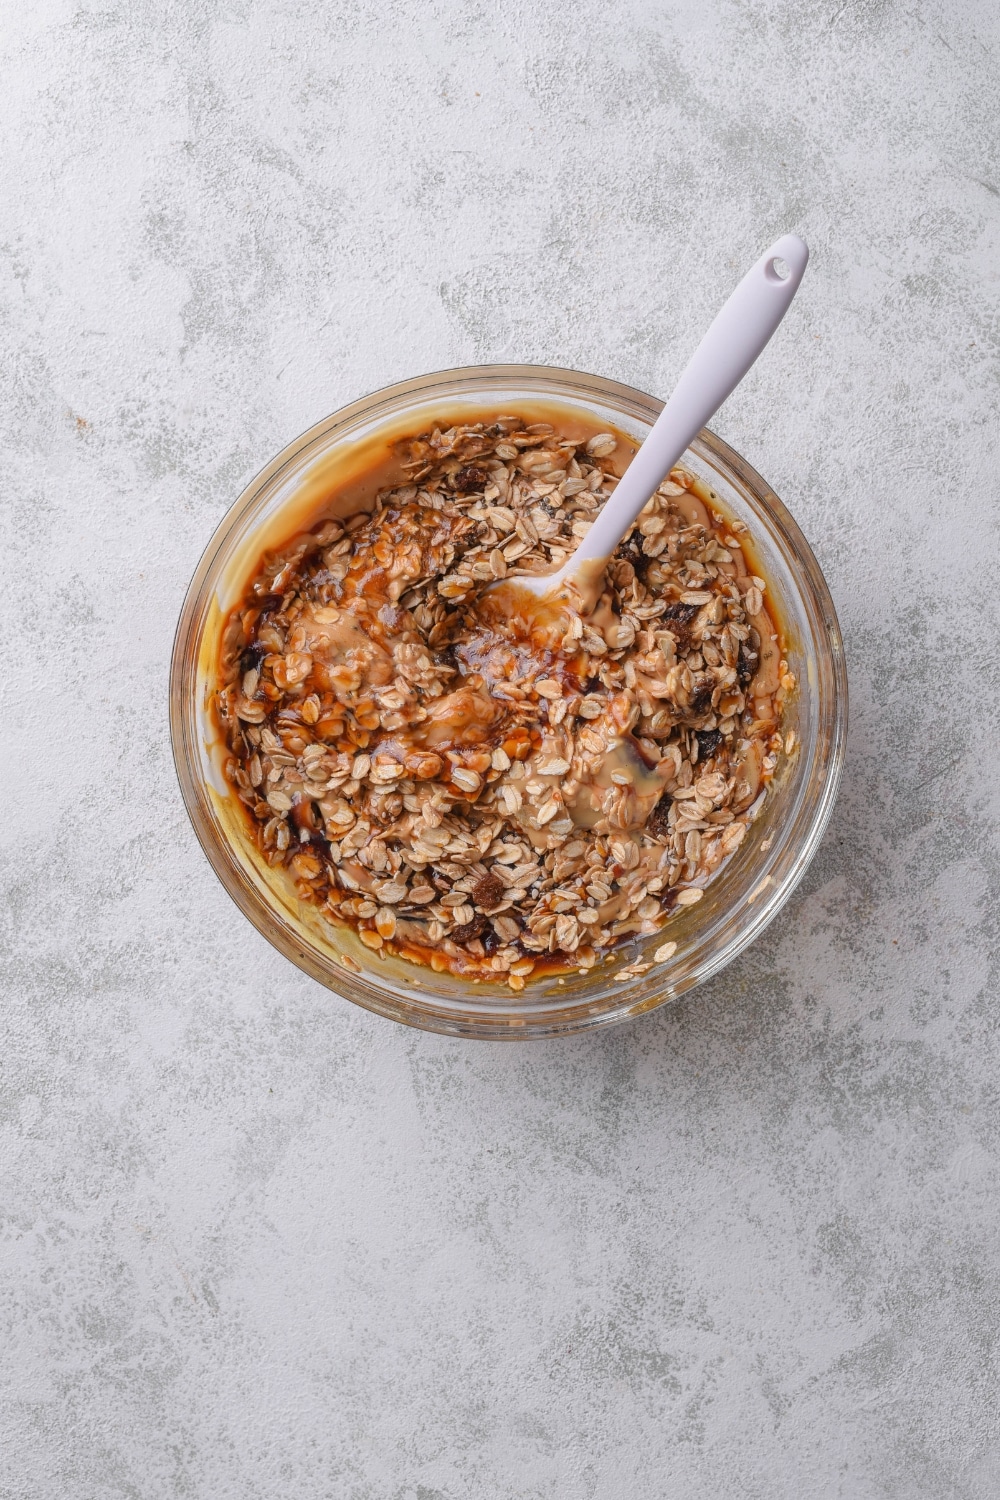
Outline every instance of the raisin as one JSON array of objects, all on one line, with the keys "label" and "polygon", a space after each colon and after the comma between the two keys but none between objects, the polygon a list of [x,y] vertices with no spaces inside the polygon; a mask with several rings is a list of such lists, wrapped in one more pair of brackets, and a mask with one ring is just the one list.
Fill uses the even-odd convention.
[{"label": "raisin", "polygon": [[666,609],[661,618],[666,621],[686,627],[698,612],[700,606],[688,604],[676,603]]},{"label": "raisin", "polygon": [[472,920],[453,929],[449,935],[451,940],[459,944],[465,944],[477,938],[486,930],[489,925],[486,918],[480,915],[475,915]]},{"label": "raisin", "polygon": [[456,473],[454,482],[456,491],[461,494],[467,494],[478,490],[482,490],[489,481],[489,475],[487,471],[474,465],[470,465],[461,469]]},{"label": "raisin", "polygon": [[691,699],[689,707],[689,714],[696,715],[703,713],[710,707],[713,689],[710,682],[697,687]]},{"label": "raisin", "polygon": [[745,643],[740,645],[737,668],[737,676],[741,686],[746,687],[751,681],[756,673],[759,660],[759,653]]},{"label": "raisin", "polygon": [[634,533],[628,536],[623,543],[620,544],[615,557],[622,557],[633,565],[637,575],[641,574],[649,564],[650,560],[642,550],[637,537]]},{"label": "raisin", "polygon": [[481,878],[473,888],[471,894],[474,904],[480,907],[488,909],[497,905],[503,897],[506,888],[501,880],[494,874],[487,874]]},{"label": "raisin", "polygon": [[664,793],[654,807],[645,824],[644,831],[654,838],[666,838],[670,833],[668,818],[673,799],[669,794]]},{"label": "raisin", "polygon": [[255,642],[245,648],[241,655],[240,662],[241,670],[244,674],[252,669],[258,669],[267,653],[267,649]]},{"label": "raisin", "polygon": [[705,761],[713,755],[721,742],[723,737],[720,731],[716,730],[709,731],[697,731],[695,736],[699,746],[699,761]]}]

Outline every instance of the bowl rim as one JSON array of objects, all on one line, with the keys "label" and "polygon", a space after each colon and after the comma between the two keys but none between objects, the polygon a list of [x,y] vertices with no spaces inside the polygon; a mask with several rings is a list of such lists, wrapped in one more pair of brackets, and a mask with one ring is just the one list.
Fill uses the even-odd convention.
[{"label": "bowl rim", "polygon": [[597,1012],[543,1020],[509,1001],[456,1020],[453,1010],[435,1011],[432,993],[417,992],[414,1007],[400,1005],[389,993],[348,993],[360,976],[322,961],[250,886],[228,840],[217,835],[191,754],[184,679],[189,666],[188,643],[204,629],[203,593],[217,558],[242,525],[265,488],[319,438],[329,437],[361,416],[377,423],[380,410],[394,407],[409,395],[424,395],[430,403],[438,386],[441,401],[460,400],[462,392],[503,382],[561,382],[574,386],[577,400],[586,395],[646,409],[662,409],[664,401],[624,382],[578,370],[545,364],[498,363],[433,370],[380,388],[336,409],[291,440],[246,483],[218,522],[201,553],[185,593],[173,639],[168,686],[171,750],[186,812],[202,850],[230,898],[260,934],[304,972],[342,998],[417,1029],[484,1040],[527,1040],[569,1035],[620,1023],[673,1002],[688,990],[707,981],[743,952],[784,907],[803,877],[827,829],[836,801],[845,761],[848,720],[848,683],[842,636],[829,586],[798,523],[759,472],[714,432],[705,427],[691,446],[692,453],[702,450],[726,469],[765,508],[773,528],[804,573],[824,625],[833,680],[832,718],[827,739],[827,770],[791,870],[765,893],[741,929],[700,962],[697,973],[676,984],[665,983],[661,995],[636,999],[629,984],[622,986],[620,1001]]}]

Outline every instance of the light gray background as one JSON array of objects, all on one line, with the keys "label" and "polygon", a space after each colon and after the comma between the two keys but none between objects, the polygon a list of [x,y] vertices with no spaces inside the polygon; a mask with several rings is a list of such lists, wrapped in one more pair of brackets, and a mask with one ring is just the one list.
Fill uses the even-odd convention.
[{"label": "light gray background", "polygon": [[[848,0],[576,0],[181,0],[3,0],[0,174],[4,555],[2,1151],[0,1492],[6,1500],[659,1500],[995,1497],[1000,1487],[998,1431],[997,594],[1000,25],[995,4]],[[244,481],[299,430],[362,393],[413,373],[465,362],[519,358],[597,370],[664,394],[707,321],[752,258],[786,228],[804,232],[814,256],[797,305],[761,364],[715,422],[793,507],[827,571],[845,629],[854,699],[847,781],[827,840],[802,889],[762,941],[718,980],[671,1009],[602,1037],[516,1047],[458,1042],[406,1031],[338,1001],[275,954],[229,903],[194,842],[171,770],[165,711],[168,653],[182,595],[203,545]]]}]

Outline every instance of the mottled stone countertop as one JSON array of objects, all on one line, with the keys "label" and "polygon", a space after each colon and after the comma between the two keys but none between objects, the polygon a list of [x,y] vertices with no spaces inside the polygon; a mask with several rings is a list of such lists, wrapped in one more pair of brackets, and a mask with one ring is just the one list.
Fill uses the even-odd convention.
[{"label": "mottled stone countertop", "polygon": [[[992,1500],[1000,1491],[998,1412],[998,894],[1000,222],[1000,13],[990,0],[579,0],[138,0],[40,0],[4,7],[0,220],[3,488],[3,992],[0,1028],[0,1495],[5,1500],[835,1500]],[[664,394],[709,318],[751,259],[786,228],[804,233],[814,253],[798,302],[765,357],[714,423],[794,509],[827,574],[845,631],[853,701],[847,774],[831,829],[802,887],[760,942],[710,985],[651,1017],[599,1036],[519,1046],[467,1043],[406,1030],[338,1001],[274,952],[233,907],[196,845],[174,781],[165,714],[168,655],[181,599],[202,547],[243,483],[293,435],[343,403],[400,377],[455,364],[516,359],[595,370]]]}]

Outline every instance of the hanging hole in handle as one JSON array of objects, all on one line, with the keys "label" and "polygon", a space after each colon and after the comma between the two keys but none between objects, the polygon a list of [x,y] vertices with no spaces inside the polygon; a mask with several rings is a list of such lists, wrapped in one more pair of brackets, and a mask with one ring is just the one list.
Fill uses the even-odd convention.
[{"label": "hanging hole in handle", "polygon": [[766,264],[765,273],[767,278],[773,282],[784,282],[789,278],[791,271],[786,261],[780,257],[774,257]]}]

